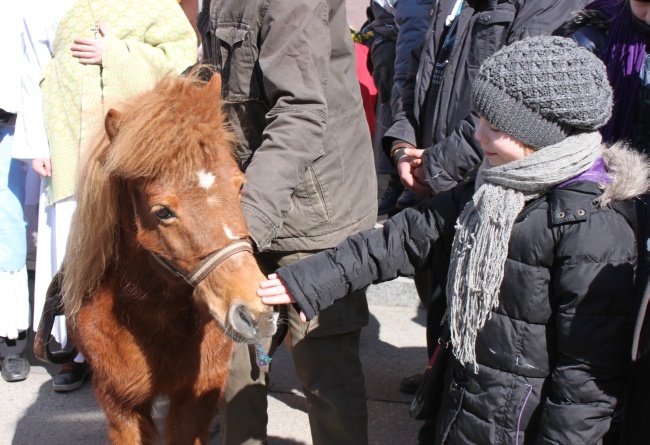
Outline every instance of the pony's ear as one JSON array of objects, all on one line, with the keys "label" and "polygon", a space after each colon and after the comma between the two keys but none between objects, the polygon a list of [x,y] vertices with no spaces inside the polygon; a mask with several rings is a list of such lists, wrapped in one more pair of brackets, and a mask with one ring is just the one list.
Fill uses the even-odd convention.
[{"label": "pony's ear", "polygon": [[221,97],[221,91],[222,83],[220,74],[215,72],[212,76],[210,80],[207,85],[208,90],[214,95],[217,97]]},{"label": "pony's ear", "polygon": [[118,133],[119,131],[120,121],[122,116],[120,112],[112,108],[107,112],[105,120],[105,129],[109,139],[112,142]]}]

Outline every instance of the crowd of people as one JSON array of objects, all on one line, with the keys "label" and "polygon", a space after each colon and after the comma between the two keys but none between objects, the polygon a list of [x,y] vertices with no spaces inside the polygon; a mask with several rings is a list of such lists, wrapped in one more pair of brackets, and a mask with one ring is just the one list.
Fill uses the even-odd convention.
[{"label": "crowd of people", "polygon": [[[647,151],[650,147],[650,0],[371,0],[361,42],[369,46],[369,67],[378,93],[370,136],[344,0],[149,0],[136,3],[100,0],[44,0],[27,9],[1,3],[0,26],[5,64],[0,71],[0,370],[6,382],[27,379],[30,365],[24,354],[31,326],[37,327],[47,286],[62,265],[75,201],[75,177],[79,155],[91,141],[111,103],[152,87],[164,74],[179,74],[197,62],[213,64],[222,79],[225,112],[237,139],[236,156],[245,175],[241,203],[260,268],[268,276],[257,292],[264,303],[277,306],[285,323],[260,346],[269,357],[288,335],[296,371],[306,397],[313,444],[368,444],[368,418],[364,380],[359,354],[361,329],[368,323],[367,285],[412,275],[427,318],[427,360],[444,348],[449,353],[434,416],[425,421],[418,436],[420,444],[625,444],[650,443],[650,432],[644,423],[650,391],[650,315],[646,317],[650,266],[650,222]],[[269,364],[257,365],[255,349],[237,345],[220,407],[223,444],[263,444],[266,440]],[[54,391],[70,391],[80,387],[91,370],[80,354],[53,378]],[[52,333],[62,347],[69,347],[64,318],[60,317]],[[425,374],[404,378],[402,390],[416,392]],[[29,269],[35,269],[34,308],[30,309],[27,282]],[[377,199],[377,174],[389,177],[386,193]],[[379,213],[389,215],[382,228],[373,229]]]}]

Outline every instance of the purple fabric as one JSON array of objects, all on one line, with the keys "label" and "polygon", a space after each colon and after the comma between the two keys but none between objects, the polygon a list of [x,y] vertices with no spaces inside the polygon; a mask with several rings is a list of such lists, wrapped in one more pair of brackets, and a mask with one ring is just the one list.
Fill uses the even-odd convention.
[{"label": "purple fabric", "polygon": [[614,94],[614,104],[612,117],[608,123],[600,130],[605,142],[614,142],[624,139],[629,139],[634,111],[634,106],[629,101],[636,100],[639,84],[639,75],[645,56],[648,37],[637,32],[632,25],[632,13],[627,0],[597,0],[588,4],[585,9],[602,11],[607,17],[611,18],[611,23],[607,35],[605,47],[601,53],[601,58],[606,66]]},{"label": "purple fabric", "polygon": [[606,166],[604,161],[602,157],[599,157],[592,165],[591,167],[579,175],[568,180],[558,185],[557,187],[560,188],[577,181],[589,181],[598,183],[603,184],[608,184],[612,182],[611,177],[607,173]]}]

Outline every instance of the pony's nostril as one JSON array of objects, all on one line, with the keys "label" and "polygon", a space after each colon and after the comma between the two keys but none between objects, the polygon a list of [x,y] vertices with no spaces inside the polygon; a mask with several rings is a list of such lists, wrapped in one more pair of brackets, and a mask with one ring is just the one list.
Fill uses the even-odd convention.
[{"label": "pony's nostril", "polygon": [[236,304],[231,306],[228,318],[235,340],[241,342],[249,342],[252,340],[269,337],[275,333],[277,328],[276,323],[277,316],[273,313],[256,314],[253,310],[253,312],[244,304]]},{"label": "pony's nostril", "polygon": [[254,333],[256,329],[253,321],[250,316],[249,312],[245,306],[240,306],[237,310],[237,314],[239,318],[250,331]]}]

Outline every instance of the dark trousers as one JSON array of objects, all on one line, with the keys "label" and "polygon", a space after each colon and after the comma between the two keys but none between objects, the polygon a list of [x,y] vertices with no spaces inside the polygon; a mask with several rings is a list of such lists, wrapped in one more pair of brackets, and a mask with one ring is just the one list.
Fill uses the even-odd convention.
[{"label": "dark trousers", "polygon": [[11,340],[4,337],[0,337],[0,358],[3,358],[9,355],[14,354],[22,354],[25,350],[29,340],[29,331],[20,332],[18,338],[14,340]]},{"label": "dark trousers", "polygon": [[[295,308],[291,305],[281,307],[280,320],[284,320],[284,324],[279,324],[277,334],[261,343],[271,357],[288,332],[296,372],[308,403],[308,415],[314,445],[364,445],[368,443],[366,393],[359,351],[361,328],[367,324],[369,314],[364,290],[349,295],[323,311],[309,323],[302,323]],[[253,346],[240,344],[236,348],[230,363],[230,372],[220,407],[223,445],[249,445],[266,443],[267,397],[269,381],[269,365],[261,367],[256,364],[256,354]],[[280,267],[312,254],[311,251],[287,254],[268,254],[259,256],[258,261],[263,272],[268,274]]]}]

